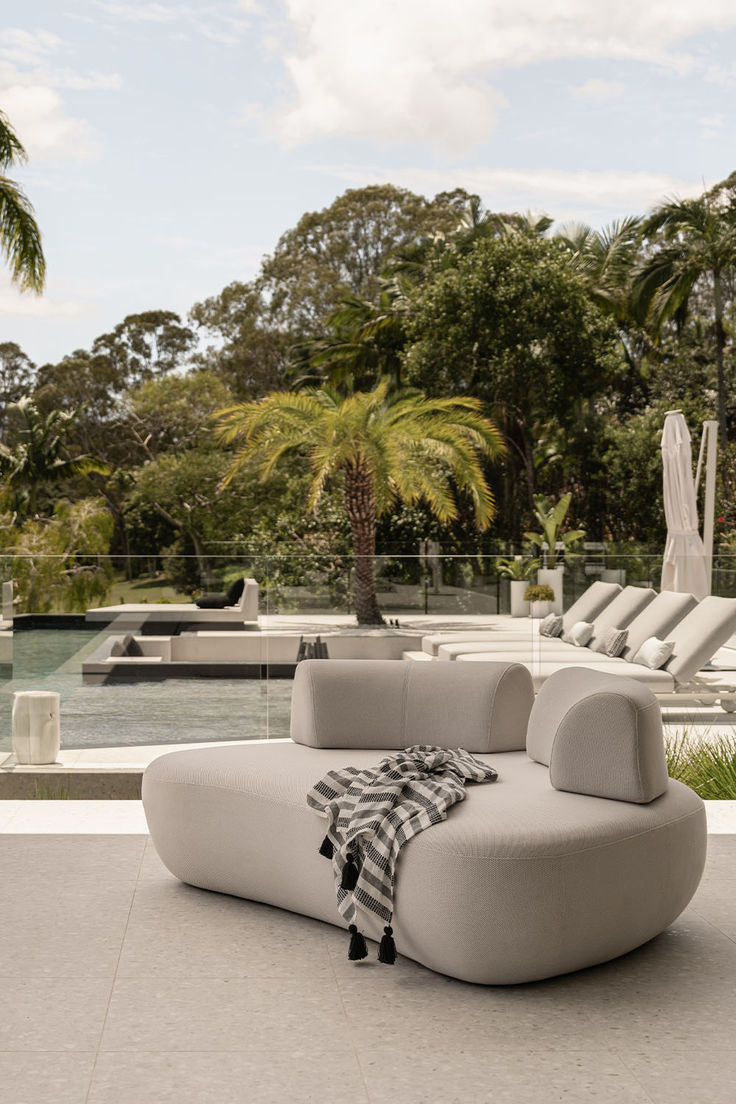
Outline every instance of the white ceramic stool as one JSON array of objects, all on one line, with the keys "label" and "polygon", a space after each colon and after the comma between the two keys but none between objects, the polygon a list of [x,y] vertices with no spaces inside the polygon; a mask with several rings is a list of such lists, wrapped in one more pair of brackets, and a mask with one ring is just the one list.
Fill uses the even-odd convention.
[{"label": "white ceramic stool", "polygon": [[15,693],[12,717],[12,733],[13,749],[18,763],[40,765],[54,763],[60,750],[60,696],[58,692],[44,691],[20,691]]}]

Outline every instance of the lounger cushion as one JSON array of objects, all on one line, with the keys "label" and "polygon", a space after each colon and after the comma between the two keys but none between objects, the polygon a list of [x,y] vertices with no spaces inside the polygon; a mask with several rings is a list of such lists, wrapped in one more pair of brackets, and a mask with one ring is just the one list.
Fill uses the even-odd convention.
[{"label": "lounger cushion", "polygon": [[487,665],[485,671],[467,669],[460,675],[451,664],[425,664],[392,660],[304,660],[296,669],[292,694],[291,737],[297,743],[317,747],[401,749],[417,744],[464,748],[472,753],[519,750],[525,747],[526,728],[534,697],[532,680],[526,668],[519,663],[499,662]]},{"label": "lounger cushion", "polygon": [[[583,662],[578,651],[579,662],[575,666],[629,677],[658,693],[674,692],[677,685],[675,679],[666,669],[652,670],[643,665],[598,655]],[[527,667],[531,675],[535,689],[539,689],[551,675],[559,671],[571,669],[571,661],[525,659],[520,656],[516,660]],[[457,663],[487,663],[495,658],[487,653],[457,655]]]},{"label": "lounger cushion", "polygon": [[583,593],[563,615],[563,632],[568,631],[574,623],[581,620],[594,621],[604,608],[620,593],[622,588],[618,584],[596,581]]},{"label": "lounger cushion", "polygon": [[654,590],[650,588],[631,586],[626,586],[601,612],[594,620],[593,633],[588,646],[592,651],[605,652],[608,633],[611,628],[625,629],[634,618],[653,601],[656,596]]},{"label": "lounger cushion", "polygon": [[697,600],[690,594],[668,591],[663,591],[654,598],[628,625],[629,634],[626,646],[622,654],[624,659],[632,661],[641,646],[649,637],[656,636],[661,639],[672,639],[671,629],[691,610],[697,605]]},{"label": "lounger cushion", "polygon": [[707,596],[667,634],[667,639],[674,642],[674,651],[665,668],[680,683],[689,681],[730,637],[736,630],[736,599],[713,596]]},{"label": "lounger cushion", "polygon": [[643,664],[652,669],[660,669],[671,656],[674,648],[674,642],[661,640],[656,637],[650,637],[643,643],[632,662]]},{"label": "lounger cushion", "polygon": [[668,778],[663,739],[661,712],[653,693],[645,687],[598,669],[568,668],[550,677],[538,693],[529,721],[526,750],[534,760],[550,766],[550,781],[555,788],[617,800],[647,803],[660,796],[667,788]]}]

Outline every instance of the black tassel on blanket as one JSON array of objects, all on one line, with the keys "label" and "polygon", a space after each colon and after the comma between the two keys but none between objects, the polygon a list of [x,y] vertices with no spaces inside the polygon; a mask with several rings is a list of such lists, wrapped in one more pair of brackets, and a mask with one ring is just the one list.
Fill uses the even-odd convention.
[{"label": "black tassel on blanket", "polygon": [[391,926],[384,927],[384,934],[379,945],[378,960],[380,963],[392,965],[396,962],[396,949]]},{"label": "black tassel on blanket", "polygon": [[331,859],[333,858],[334,848],[332,843],[326,834],[321,844],[318,853],[326,858]]},{"label": "black tassel on blanket", "polygon": [[364,937],[358,930],[356,925],[351,924],[348,929],[351,935],[348,958],[353,961],[361,960],[367,957],[367,949]]},{"label": "black tassel on blanket", "polygon": [[346,862],[343,868],[341,882],[341,888],[350,892],[354,891],[357,885],[358,877],[358,870],[355,862],[355,858],[352,852],[348,852],[346,856]]}]

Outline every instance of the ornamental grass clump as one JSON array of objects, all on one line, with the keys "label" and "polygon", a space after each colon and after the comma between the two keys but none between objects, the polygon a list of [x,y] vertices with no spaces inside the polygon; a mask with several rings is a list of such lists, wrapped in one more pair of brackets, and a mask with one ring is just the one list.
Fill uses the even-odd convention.
[{"label": "ornamental grass clump", "polygon": [[705,800],[736,800],[736,738],[731,735],[718,733],[694,744],[688,733],[686,729],[664,739],[669,776],[689,786]]}]

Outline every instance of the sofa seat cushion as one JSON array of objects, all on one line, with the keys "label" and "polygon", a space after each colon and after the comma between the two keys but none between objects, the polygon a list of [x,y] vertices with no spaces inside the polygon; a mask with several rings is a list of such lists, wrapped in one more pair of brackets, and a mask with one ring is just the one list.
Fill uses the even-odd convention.
[{"label": "sofa seat cushion", "polygon": [[[466,800],[451,808],[447,820],[411,839],[402,849],[398,862],[393,925],[398,951],[435,970],[472,982],[506,984],[542,978],[606,961],[654,937],[682,911],[698,884],[704,859],[706,834],[703,802],[691,791],[673,780],[663,795],[645,806],[554,790],[546,768],[519,751],[477,755],[498,770],[499,780],[491,786],[468,786]],[[329,770],[351,765],[360,769],[377,764],[385,754],[371,749],[312,748],[285,741],[179,751],[160,757],[147,768],[143,781],[143,801],[152,840],[163,862],[176,877],[195,886],[257,900],[344,926],[336,907],[331,863],[317,853],[326,822],[306,806],[306,791]],[[380,938],[380,924],[369,916],[361,928],[368,937]]]}]

